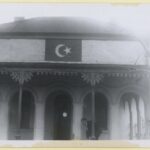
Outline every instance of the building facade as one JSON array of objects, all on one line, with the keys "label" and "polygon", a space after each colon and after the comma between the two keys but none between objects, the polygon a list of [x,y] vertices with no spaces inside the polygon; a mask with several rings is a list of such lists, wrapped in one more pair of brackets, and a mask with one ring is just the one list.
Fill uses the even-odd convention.
[{"label": "building facade", "polygon": [[127,36],[120,34],[111,32],[90,24],[77,19],[55,18],[37,18],[28,20],[18,19],[14,22],[5,24],[0,26],[0,131],[0,140],[87,140],[92,139],[97,140],[146,139],[150,139],[150,105],[149,96],[150,86],[149,79],[150,75],[149,70],[147,52],[139,41],[131,39]]}]

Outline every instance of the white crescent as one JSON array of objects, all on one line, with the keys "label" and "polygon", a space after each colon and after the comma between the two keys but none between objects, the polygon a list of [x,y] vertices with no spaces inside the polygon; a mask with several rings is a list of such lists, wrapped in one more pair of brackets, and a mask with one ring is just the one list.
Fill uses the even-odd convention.
[{"label": "white crescent", "polygon": [[57,56],[62,58],[66,56],[60,53],[60,48],[66,45],[62,44],[58,44],[60,45],[57,45],[55,49],[55,53]]}]

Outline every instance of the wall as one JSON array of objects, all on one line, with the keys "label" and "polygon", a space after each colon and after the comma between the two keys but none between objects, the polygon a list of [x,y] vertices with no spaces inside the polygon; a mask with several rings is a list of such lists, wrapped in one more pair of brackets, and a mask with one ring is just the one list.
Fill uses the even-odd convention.
[{"label": "wall", "polygon": [[[89,40],[83,40],[82,43],[82,62],[85,63],[90,63],[111,64],[144,64],[145,62],[145,53],[143,48],[140,44],[139,42],[133,41],[109,41]],[[45,61],[45,40],[39,39],[0,39],[0,62],[36,62]]]},{"label": "wall", "polygon": [[21,39],[0,39],[0,62],[14,62],[31,61],[43,61],[45,56],[44,57],[45,51],[45,41],[43,40],[37,40],[29,39],[31,40]]}]

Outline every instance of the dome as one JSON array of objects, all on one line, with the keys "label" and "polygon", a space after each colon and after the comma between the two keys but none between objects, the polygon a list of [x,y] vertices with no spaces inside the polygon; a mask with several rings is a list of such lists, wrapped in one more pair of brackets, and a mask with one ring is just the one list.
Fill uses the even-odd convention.
[{"label": "dome", "polygon": [[22,36],[31,35],[41,36],[46,35],[44,36],[51,35],[73,35],[81,37],[81,36],[85,36],[89,37],[90,36],[101,37],[105,38],[106,37],[111,37],[116,38],[114,37],[125,38],[129,38],[129,36],[125,34],[120,32],[120,31],[115,29],[115,27],[106,26],[101,24],[95,20],[89,19],[89,18],[69,17],[37,17],[39,18],[23,19],[24,18],[18,19],[18,18],[14,21],[9,23],[5,23],[0,25],[0,36],[9,35],[24,35]]}]

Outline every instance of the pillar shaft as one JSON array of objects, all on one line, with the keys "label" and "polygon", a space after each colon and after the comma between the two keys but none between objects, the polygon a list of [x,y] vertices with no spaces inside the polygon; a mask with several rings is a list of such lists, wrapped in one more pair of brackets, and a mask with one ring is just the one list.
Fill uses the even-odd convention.
[{"label": "pillar shaft", "polygon": [[9,110],[8,103],[8,98],[7,100],[8,96],[7,89],[3,87],[2,91],[1,92],[0,107],[0,130],[1,128],[0,133],[0,140],[8,140],[8,136],[9,120],[9,112],[8,114]]},{"label": "pillar shaft", "polygon": [[149,98],[146,102],[145,108],[146,122],[146,127],[145,138],[150,139],[150,103]]},{"label": "pillar shaft", "polygon": [[44,102],[36,102],[35,107],[35,117],[34,132],[34,139],[37,140],[43,140],[44,138],[44,111],[45,105],[44,107]]},{"label": "pillar shaft", "polygon": [[92,135],[91,139],[95,139],[95,92],[93,86],[92,88],[92,97],[91,102],[92,100],[92,107],[91,105],[92,109]]},{"label": "pillar shaft", "polygon": [[131,101],[128,102],[129,106],[129,112],[130,126],[130,139],[133,139],[133,120],[132,115],[133,117],[132,112],[131,105]]},{"label": "pillar shaft", "polygon": [[137,98],[136,103],[137,117],[137,132],[138,130],[137,134],[137,138],[140,139],[141,137],[141,120],[140,111],[139,106],[140,108],[139,103],[139,98],[138,100]]},{"label": "pillar shaft", "polygon": [[18,128],[19,130],[21,126],[21,122],[22,110],[22,99],[23,89],[23,85],[20,84],[19,86],[19,90],[18,103]]},{"label": "pillar shaft", "polygon": [[115,140],[116,139],[120,139],[119,134],[118,130],[119,132],[119,104],[117,103],[113,104],[110,104],[110,139]]},{"label": "pillar shaft", "polygon": [[79,140],[80,138],[81,140],[81,126],[82,112],[82,103],[77,101],[74,101],[73,106],[73,139]]},{"label": "pillar shaft", "polygon": [[7,140],[8,138],[8,124],[9,120],[8,109],[8,102],[6,101],[1,101],[0,104],[0,129],[2,129],[0,132],[0,140]]}]

